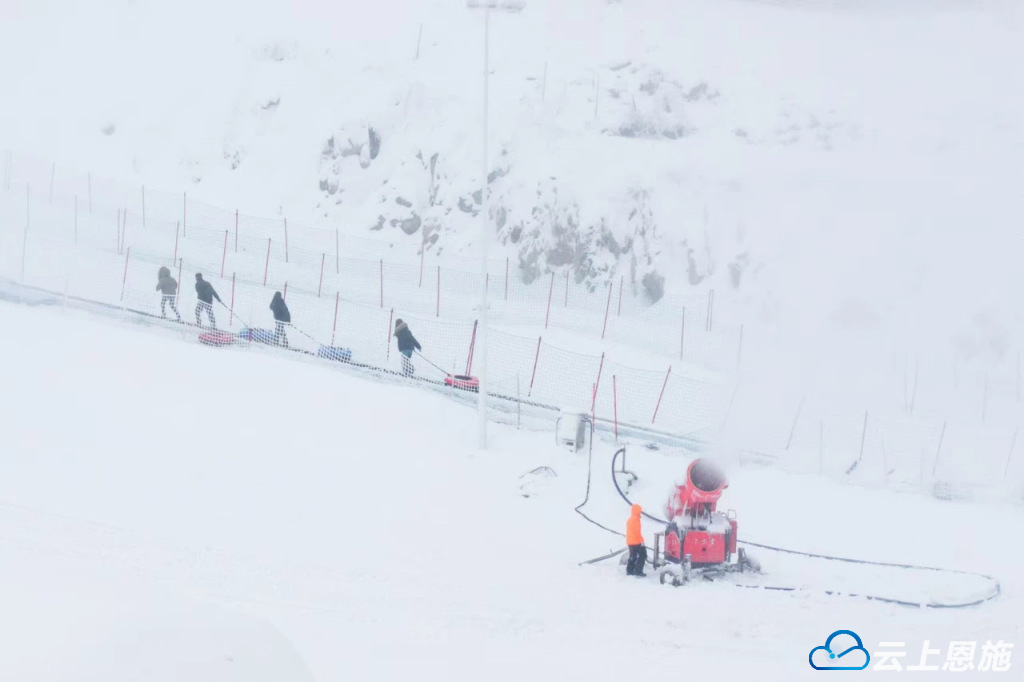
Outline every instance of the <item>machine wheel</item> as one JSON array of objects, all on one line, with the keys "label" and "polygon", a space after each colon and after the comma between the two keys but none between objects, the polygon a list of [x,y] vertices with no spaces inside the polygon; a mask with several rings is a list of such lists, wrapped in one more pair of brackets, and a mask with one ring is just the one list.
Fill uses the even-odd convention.
[{"label": "machine wheel", "polygon": [[659,580],[662,585],[670,584],[674,587],[678,587],[684,584],[683,578],[671,569],[665,569],[659,573]]},{"label": "machine wheel", "polygon": [[740,548],[738,551],[738,562],[741,572],[748,571],[759,573],[761,572],[761,566],[758,560],[748,554],[744,548]]}]

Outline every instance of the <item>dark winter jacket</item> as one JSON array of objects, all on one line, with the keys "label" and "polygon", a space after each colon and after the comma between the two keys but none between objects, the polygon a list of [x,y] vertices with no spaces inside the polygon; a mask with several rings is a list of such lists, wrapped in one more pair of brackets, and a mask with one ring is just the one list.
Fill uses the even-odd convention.
[{"label": "dark winter jacket", "polygon": [[394,335],[397,339],[399,352],[416,350],[420,350],[421,346],[409,329],[406,323],[401,320],[397,320]]},{"label": "dark winter jacket", "polygon": [[198,299],[203,303],[212,304],[213,299],[215,299],[219,302],[222,302],[219,296],[210,283],[202,279],[201,277],[197,277],[197,281],[195,287]]},{"label": "dark winter jacket", "polygon": [[275,321],[287,323],[291,322],[290,312],[280,292],[276,292],[269,307],[273,313]]},{"label": "dark winter jacket", "polygon": [[158,283],[155,289],[166,296],[177,295],[178,286],[177,281],[170,275],[170,271],[165,267],[161,267],[158,273]]}]

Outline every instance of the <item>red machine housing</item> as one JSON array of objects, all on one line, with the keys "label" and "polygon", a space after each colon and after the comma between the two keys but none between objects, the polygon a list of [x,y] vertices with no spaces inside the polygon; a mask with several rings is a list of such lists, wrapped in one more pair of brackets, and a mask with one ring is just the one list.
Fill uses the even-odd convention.
[{"label": "red machine housing", "polygon": [[717,503],[728,483],[724,474],[708,460],[696,459],[687,467],[685,484],[678,486],[666,504],[666,512],[670,522],[665,532],[664,541],[665,560],[672,562],[682,562],[688,554],[690,564],[695,567],[702,567],[729,562],[737,547],[737,521],[716,510]]}]

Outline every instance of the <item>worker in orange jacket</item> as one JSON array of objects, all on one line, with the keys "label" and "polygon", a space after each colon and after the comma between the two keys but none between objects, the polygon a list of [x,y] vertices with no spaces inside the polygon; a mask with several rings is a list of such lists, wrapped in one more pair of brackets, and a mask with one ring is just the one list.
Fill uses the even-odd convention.
[{"label": "worker in orange jacket", "polygon": [[629,551],[629,556],[627,564],[627,575],[640,576],[647,575],[643,571],[647,556],[647,552],[641,530],[641,519],[642,507],[638,504],[633,504],[631,508],[631,514],[626,524],[626,540]]}]

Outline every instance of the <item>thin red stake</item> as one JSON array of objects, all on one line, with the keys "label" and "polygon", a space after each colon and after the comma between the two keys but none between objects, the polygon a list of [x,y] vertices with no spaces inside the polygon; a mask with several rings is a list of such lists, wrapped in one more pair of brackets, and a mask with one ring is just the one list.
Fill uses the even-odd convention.
[{"label": "thin red stake", "polygon": [[[180,299],[181,280],[183,263],[183,259],[179,259],[179,275],[178,279],[176,297]],[[172,265],[173,267],[173,260]]]},{"label": "thin red stake", "polygon": [[608,297],[606,307],[606,312],[603,325],[601,338],[604,339],[606,331],[612,293],[612,286],[609,282],[608,289]]},{"label": "thin red stake", "polygon": [[545,328],[548,328],[550,313],[551,304],[553,293],[554,276],[554,272],[551,272],[551,280],[549,290],[549,298],[545,322]]},{"label": "thin red stake", "polygon": [[387,347],[387,359],[389,362],[390,356],[390,344],[392,332],[392,326],[394,315],[394,311],[392,307],[390,314],[388,327],[387,332],[387,339],[386,343]]},{"label": "thin red stake", "polygon": [[667,372],[654,412],[652,419],[652,424],[654,424],[656,419],[657,415],[671,372],[671,365],[670,365]]},{"label": "thin red stake", "polygon": [[541,346],[542,337],[538,337],[538,341],[537,350],[535,356],[535,361],[533,366],[533,370],[531,375],[531,379],[528,391],[528,398],[531,394],[534,383]]},{"label": "thin red stake", "polygon": [[234,249],[237,254],[238,251],[238,245],[239,223],[239,212],[236,208],[235,221],[235,232]]},{"label": "thin red stake", "polygon": [[320,276],[318,288],[318,298],[321,297],[323,277],[324,273],[325,261],[326,256],[325,251],[322,255],[322,258]]},{"label": "thin red stake", "polygon": [[179,235],[181,225],[180,221],[176,223],[176,231],[175,240],[174,255],[172,261],[177,260],[178,247]]},{"label": "thin red stake", "polygon": [[226,261],[226,255],[228,243],[229,231],[225,230],[224,244],[223,248],[222,259],[222,265],[220,273],[220,277],[223,278],[224,277],[224,273]]},{"label": "thin red stake", "polygon": [[284,218],[284,239],[286,262],[287,264],[289,261],[288,233],[287,218]]},{"label": "thin red stake", "polygon": [[620,291],[618,303],[617,316],[621,316],[622,298],[623,292],[623,288],[624,276],[620,276]]},{"label": "thin red stake", "polygon": [[472,363],[474,352],[478,321],[474,321],[474,325],[472,333],[465,375],[469,377],[471,373]]},{"label": "thin red stake", "polygon": [[505,286],[504,287],[504,300],[507,301],[508,299],[509,272],[509,259],[507,256],[506,261]]},{"label": "thin red stake", "polygon": [[419,288],[423,288],[422,287],[424,268],[425,247],[426,245],[424,240],[421,246],[421,259],[419,277]]},{"label": "thin red stake", "polygon": [[265,271],[263,285],[266,286],[268,274],[270,254],[271,250],[271,244],[272,238],[268,238],[267,257],[266,255]]},{"label": "thin red stake", "polygon": [[233,272],[232,277],[231,302],[231,307],[229,313],[229,326],[233,325],[233,311],[235,300],[236,277],[236,273]]},{"label": "thin red stake", "polygon": [[570,274],[568,270],[566,272],[566,285],[565,294],[564,307],[568,308],[567,307],[568,303],[569,287],[569,276]]},{"label": "thin red stake", "polygon": [[680,352],[680,360],[683,360],[684,353],[685,331],[686,310],[685,306],[682,310],[681,323],[681,329]]},{"label": "thin red stake", "polygon": [[332,332],[331,343],[333,348],[335,341],[336,329],[338,314],[338,310],[340,299],[340,292],[336,292],[336,301],[334,315],[334,319],[332,327]]},{"label": "thin red stake", "polygon": [[120,300],[123,302],[126,284],[130,250],[130,246],[126,250],[126,254],[124,271],[122,287],[121,298]]},{"label": "thin red stake", "polygon": [[439,317],[440,305],[440,291],[441,267],[437,265],[437,280],[436,303],[436,316]]},{"label": "thin red stake", "polygon": [[594,389],[592,397],[592,415],[596,407],[596,402],[597,390],[599,386],[600,382],[601,375],[603,368],[604,357],[604,353],[602,353],[596,382],[594,385]]},{"label": "thin red stake", "polygon": [[119,245],[119,251],[123,251],[125,247],[126,232],[127,222],[127,209],[125,209],[122,215],[122,226],[120,231],[120,235],[121,241]]},{"label": "thin red stake", "polygon": [[614,432],[616,443],[618,438],[617,419],[617,384],[616,375],[613,374],[613,410],[614,428]]},{"label": "thin red stake", "polygon": [[384,304],[384,289],[383,266],[383,261],[384,260],[380,259],[379,265],[380,271],[380,307],[383,308]]},{"label": "thin red stake", "polygon": [[287,296],[288,282],[286,281],[284,285],[283,294],[281,299],[286,300]]}]

